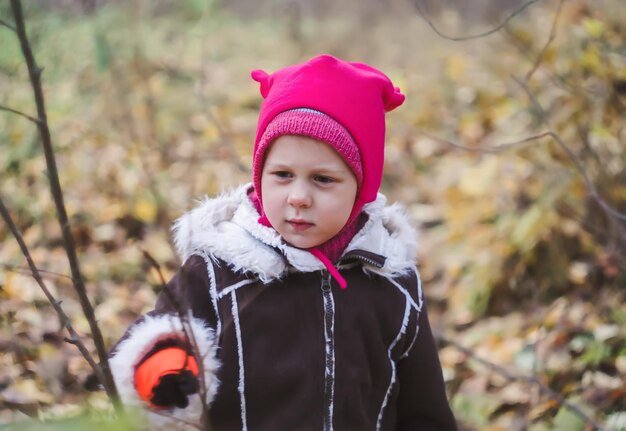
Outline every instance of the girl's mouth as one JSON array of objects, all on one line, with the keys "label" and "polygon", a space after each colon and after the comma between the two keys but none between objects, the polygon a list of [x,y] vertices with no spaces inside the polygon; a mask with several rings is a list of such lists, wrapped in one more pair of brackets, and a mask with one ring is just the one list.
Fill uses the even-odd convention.
[{"label": "girl's mouth", "polygon": [[292,220],[288,220],[288,224],[291,226],[294,231],[299,232],[305,231],[314,225],[313,223],[310,223],[303,220],[298,220],[294,219]]}]

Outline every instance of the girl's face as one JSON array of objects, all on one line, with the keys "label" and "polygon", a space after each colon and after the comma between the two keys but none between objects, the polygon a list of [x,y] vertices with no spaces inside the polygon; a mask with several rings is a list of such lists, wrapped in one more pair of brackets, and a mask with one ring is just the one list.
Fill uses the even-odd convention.
[{"label": "girl's face", "polygon": [[351,213],[357,195],[357,184],[355,176],[338,153],[327,144],[305,136],[285,135],[275,140],[269,149],[264,164],[261,179],[261,191],[264,210],[269,221],[287,243],[299,248],[310,248],[320,245],[335,236],[345,225]]}]

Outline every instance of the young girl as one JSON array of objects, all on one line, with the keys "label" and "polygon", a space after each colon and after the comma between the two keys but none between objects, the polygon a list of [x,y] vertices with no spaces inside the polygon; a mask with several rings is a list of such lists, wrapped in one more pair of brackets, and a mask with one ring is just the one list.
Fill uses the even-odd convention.
[{"label": "young girl", "polygon": [[173,232],[185,264],[160,295],[154,311],[135,322],[112,351],[111,366],[121,397],[127,404],[145,407],[153,429],[198,429],[201,413],[200,393],[206,394],[212,430],[394,430],[453,431],[456,425],[446,397],[438,355],[428,321],[419,274],[415,266],[416,234],[400,206],[386,206],[386,198],[378,193],[382,175],[386,112],[402,104],[405,98],[383,73],[363,63],[350,63],[325,55],[269,74],[258,70],[251,72],[263,95],[253,159],[253,183],[213,199],[208,199],[176,222]]}]

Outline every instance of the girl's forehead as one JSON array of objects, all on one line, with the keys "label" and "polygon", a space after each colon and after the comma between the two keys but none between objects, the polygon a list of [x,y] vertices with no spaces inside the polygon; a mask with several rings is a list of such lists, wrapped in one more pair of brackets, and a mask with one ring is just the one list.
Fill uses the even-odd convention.
[{"label": "girl's forehead", "polygon": [[340,166],[348,169],[340,155],[329,145],[323,142],[305,136],[291,135],[284,135],[275,140],[270,147],[265,161],[265,165],[273,165],[308,166],[314,166],[321,165],[331,167],[336,167]]}]

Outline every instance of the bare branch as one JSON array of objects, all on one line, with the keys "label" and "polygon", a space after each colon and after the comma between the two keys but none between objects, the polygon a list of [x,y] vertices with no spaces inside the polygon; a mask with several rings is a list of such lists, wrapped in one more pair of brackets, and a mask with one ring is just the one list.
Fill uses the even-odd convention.
[{"label": "bare branch", "polygon": [[616,218],[622,221],[626,221],[626,214],[620,212],[610,206],[599,194],[593,183],[587,174],[581,162],[576,155],[562,139],[552,126],[548,120],[546,112],[529,89],[525,83],[513,75],[512,77],[522,88],[526,93],[540,116],[541,121],[549,130],[549,134],[559,145],[565,152],[572,161],[580,174],[583,178],[587,191],[606,213],[610,217]]},{"label": "bare branch", "polygon": [[67,254],[72,276],[74,288],[78,295],[84,315],[88,321],[101,366],[103,378],[102,382],[118,413],[122,413],[122,408],[110,369],[107,352],[105,346],[103,336],[97,323],[93,307],[89,299],[80,269],[76,248],[72,234],[65,206],[53,149],[50,131],[48,125],[41,79],[42,70],[37,64],[31,49],[26,30],[20,0],[11,0],[11,7],[22,52],[28,68],[30,80],[33,90],[39,122],[38,127],[45,156],[51,191],[56,207],[57,217],[61,228],[65,249]]},{"label": "bare branch", "polygon": [[157,272],[160,279],[161,284],[164,289],[167,283],[162,273],[161,267],[160,265],[152,255],[147,251],[143,249],[142,248],[142,253],[144,257],[149,263],[152,267],[154,267]]},{"label": "bare branch", "polygon": [[31,121],[37,125],[38,127],[40,124],[40,120],[27,114],[17,110],[7,107],[0,105],[0,111],[4,111],[12,113],[23,117]]},{"label": "bare branch", "polygon": [[506,151],[514,147],[521,146],[525,144],[551,135],[551,132],[545,132],[518,140],[518,141],[509,142],[489,147],[469,147],[435,136],[423,131],[416,131],[420,134],[438,142],[443,143],[462,150],[474,152],[487,153],[497,153]]},{"label": "bare branch", "polygon": [[[196,335],[190,323],[190,321],[193,316],[187,302],[183,304],[176,295],[176,294],[168,289],[158,261],[146,250],[142,250],[143,256],[148,262],[157,272],[162,284],[162,291],[175,310],[181,322],[185,341],[188,342],[199,370],[198,380],[200,384],[200,397],[202,401],[202,417],[201,421],[205,430],[210,430],[210,426],[208,414],[208,406],[206,402],[207,398],[208,390],[205,379],[204,364],[204,358],[197,342]],[[187,286],[187,273],[184,266],[181,270],[182,285],[183,287]],[[181,299],[186,300],[185,295]]]},{"label": "bare branch", "polygon": [[525,77],[525,81],[528,82],[540,65],[549,46],[555,40],[556,36],[556,28],[559,18],[561,14],[563,4],[565,0],[560,0],[556,11],[553,20],[549,37],[546,43],[541,50],[537,56],[532,68],[528,71]]},{"label": "bare branch", "polygon": [[482,365],[502,376],[509,381],[521,381],[538,387],[541,392],[552,400],[557,402],[560,406],[564,406],[585,421],[585,423],[592,426],[596,431],[607,431],[605,427],[594,419],[590,417],[576,405],[566,400],[564,396],[550,388],[534,376],[526,376],[517,374],[512,372],[500,365],[487,360],[479,356],[470,349],[453,340],[441,335],[436,335],[437,340],[446,345],[450,345]]},{"label": "bare branch", "polygon": [[40,287],[46,297],[60,318],[62,327],[67,329],[71,337],[73,343],[78,349],[101,381],[104,381],[101,367],[96,363],[86,347],[81,341],[79,336],[72,326],[69,318],[62,309],[60,301],[53,296],[45,284],[31,256],[27,246],[23,238],[12,219],[1,197],[0,198],[0,213],[6,224],[14,237],[18,243],[23,255],[26,259],[33,277]]},{"label": "bare branch", "polygon": [[466,41],[485,37],[495,33],[505,27],[508,23],[510,21],[524,10],[531,5],[542,0],[530,0],[522,4],[519,8],[514,11],[501,23],[493,29],[477,34],[466,36],[450,36],[443,33],[438,29],[424,12],[421,4],[421,0],[414,0],[414,3],[419,13],[422,17],[435,32],[436,34],[445,39],[453,41]]},{"label": "bare branch", "polygon": [[[575,85],[571,83],[564,77],[552,71],[546,70],[545,68],[541,70],[554,85],[567,91],[580,90]],[[509,36],[509,40],[512,46],[517,49],[519,54],[534,64],[537,58],[535,54],[531,53],[527,47],[519,43],[509,30],[506,27],[504,30],[505,34]],[[589,92],[589,89],[584,91]]]},{"label": "bare branch", "polygon": [[17,32],[16,28],[14,27],[10,24],[3,20],[0,20],[0,26],[2,26],[6,27],[11,30],[15,32]]},{"label": "bare branch", "polygon": [[[31,274],[31,269],[8,264],[0,264],[0,267],[8,271],[21,274]],[[48,275],[49,277],[60,278],[65,278],[71,281],[72,280],[70,276],[66,274],[63,274],[45,270],[38,268],[38,272],[43,275]]]},{"label": "bare branch", "polygon": [[[146,108],[149,112],[150,130],[148,136],[144,136],[139,128],[131,105],[129,101],[132,91],[127,82],[126,74],[121,72],[114,64],[110,69],[115,84],[113,87],[114,93],[118,100],[119,116],[120,122],[124,125],[123,129],[128,133],[129,137],[128,141],[134,150],[143,176],[149,191],[153,198],[157,208],[156,217],[158,222],[162,222],[167,216],[168,209],[166,200],[160,191],[157,179],[154,174],[155,170],[150,165],[146,155],[146,147],[143,143],[148,142],[152,148],[157,143],[154,115],[153,111],[154,98],[151,94],[148,86],[144,85],[145,94],[143,99],[147,104]],[[168,242],[175,260],[178,260],[175,247],[169,236]],[[168,163],[164,154],[164,147],[159,144],[162,164]],[[135,67],[136,74],[143,74],[141,67]],[[146,83],[149,77],[142,75],[140,81]]]}]

